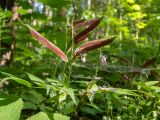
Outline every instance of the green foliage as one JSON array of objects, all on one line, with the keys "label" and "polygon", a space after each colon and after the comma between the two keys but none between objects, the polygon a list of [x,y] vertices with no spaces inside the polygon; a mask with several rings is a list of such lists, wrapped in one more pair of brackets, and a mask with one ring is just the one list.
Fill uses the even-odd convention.
[{"label": "green foliage", "polygon": [[55,120],[60,120],[61,119],[66,120],[70,120],[70,118],[64,115],[58,114],[59,113],[54,113],[53,117],[54,119]]},{"label": "green foliage", "polygon": [[[17,11],[20,17],[19,21],[8,21],[13,17],[11,11],[5,10],[0,10],[0,57],[8,57],[2,54],[8,51],[4,43],[12,46],[12,36],[16,36],[15,48],[12,49],[13,51],[11,63],[2,65],[2,58],[0,58],[0,119],[5,120],[62,120],[77,119],[86,120],[90,119],[103,120],[123,120],[127,119],[135,120],[139,119],[146,120],[156,120],[160,119],[160,83],[159,58],[160,44],[159,40],[160,28],[159,19],[160,21],[160,2],[157,0],[100,0],[54,0],[54,2],[50,0],[37,0],[33,2],[26,0],[16,1],[19,7]],[[21,24],[22,23],[32,26],[38,33],[39,38],[35,35],[39,42],[41,34],[49,41],[61,49],[68,58],[68,62],[64,62],[55,54],[47,49],[44,41],[40,43],[34,40],[28,29]],[[100,38],[109,38],[113,36],[117,36],[114,41],[106,46],[100,44]],[[82,20],[80,27],[74,28],[76,20]],[[85,50],[75,57],[75,51],[80,50]],[[75,41],[79,39],[83,40],[80,43]],[[9,24],[13,29],[8,28]],[[99,40],[94,42],[91,40]],[[83,52],[87,53],[82,55]],[[74,37],[78,35],[80,37]]]},{"label": "green foliage", "polygon": [[20,99],[17,97],[13,95],[9,95],[11,96],[0,96],[0,116],[1,120],[18,120],[20,118],[20,114],[23,106],[23,102],[21,98]]},{"label": "green foliage", "polygon": [[28,120],[50,120],[46,113],[42,112],[39,112],[41,113],[36,113],[38,114],[34,115],[27,119]]}]

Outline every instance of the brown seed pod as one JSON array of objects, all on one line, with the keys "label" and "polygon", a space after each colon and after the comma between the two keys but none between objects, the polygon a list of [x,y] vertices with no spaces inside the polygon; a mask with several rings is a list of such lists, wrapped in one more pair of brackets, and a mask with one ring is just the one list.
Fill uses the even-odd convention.
[{"label": "brown seed pod", "polygon": [[[78,34],[74,37],[74,42],[77,43],[79,43],[76,41],[81,41],[79,39],[85,38],[83,37],[91,31],[98,26],[102,18],[102,17],[99,19],[94,19],[90,25],[88,26],[90,27],[88,27],[84,30]],[[94,22],[93,23],[93,21],[94,21]]]},{"label": "brown seed pod", "polygon": [[156,59],[155,57],[147,61],[141,66],[142,68],[146,68],[155,63]]},{"label": "brown seed pod", "polygon": [[77,29],[83,26],[89,26],[99,20],[100,19],[93,19],[89,20],[86,21],[82,20],[81,20],[73,23],[74,27],[74,29]]},{"label": "brown seed pod", "polygon": [[56,53],[56,55],[60,56],[63,61],[67,62],[68,60],[67,56],[66,56],[62,50],[55,45],[49,41],[34,29],[27,25],[26,25],[29,29],[34,38],[36,38],[38,41],[51,50]]},{"label": "brown seed pod", "polygon": [[81,23],[85,21],[85,19],[81,19],[83,20],[77,20],[73,22],[73,26],[77,26],[76,25]]},{"label": "brown seed pod", "polygon": [[86,39],[87,37],[88,39],[89,34],[88,33],[86,34],[74,42],[76,43],[76,44]]},{"label": "brown seed pod", "polygon": [[[141,68],[146,68],[155,63],[156,61],[156,57],[152,57],[154,58],[147,60],[142,66],[141,64]],[[134,75],[139,75],[140,73],[140,71],[137,71],[136,73],[135,71],[132,77],[136,76]]]},{"label": "brown seed pod", "polygon": [[109,44],[116,38],[114,37],[107,39],[101,39],[88,42],[84,44],[78,48],[76,50],[74,53],[74,58],[79,55],[87,52],[101,47]]}]

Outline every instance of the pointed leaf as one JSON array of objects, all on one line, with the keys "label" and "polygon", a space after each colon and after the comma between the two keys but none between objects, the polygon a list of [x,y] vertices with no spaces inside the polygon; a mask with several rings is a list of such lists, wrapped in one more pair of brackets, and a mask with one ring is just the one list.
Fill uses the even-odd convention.
[{"label": "pointed leaf", "polygon": [[159,81],[148,81],[150,82],[145,82],[145,85],[150,86],[151,86],[155,85],[159,83]]},{"label": "pointed leaf", "polygon": [[41,43],[51,50],[56,53],[56,55],[60,56],[62,60],[64,60],[66,63],[68,60],[68,58],[67,57],[62,50],[55,45],[49,41],[34,29],[27,25],[26,25],[29,29],[31,33],[34,37],[35,38]]},{"label": "pointed leaf", "polygon": [[27,73],[28,76],[31,80],[32,81],[39,86],[43,88],[46,88],[46,86],[45,82],[41,79],[33,75],[34,74]]},{"label": "pointed leaf", "polygon": [[50,120],[50,119],[47,114],[43,112],[40,112],[36,114],[27,119],[28,120]]},{"label": "pointed leaf", "polygon": [[[8,102],[12,100],[10,99],[15,99],[11,97],[13,96],[11,96],[5,99],[0,101],[1,102],[0,109],[0,119],[3,120],[19,120],[20,114],[23,107],[23,103],[22,99],[18,99],[10,103]],[[1,100],[1,95],[0,98]]]},{"label": "pointed leaf", "polygon": [[53,113],[55,114],[53,116],[54,120],[70,120],[70,117],[57,113]]},{"label": "pointed leaf", "polygon": [[91,41],[86,43],[78,48],[74,53],[74,58],[79,55],[87,52],[101,47],[109,44],[116,38],[114,37],[107,39],[103,39]]},{"label": "pointed leaf", "polygon": [[3,72],[0,71],[0,73],[2,73],[4,75],[9,76],[4,78],[5,79],[1,79],[4,81],[8,80],[12,80],[20,84],[24,85],[28,87],[31,87],[32,86],[31,83],[23,79],[17,77],[11,74]]},{"label": "pointed leaf", "polygon": [[63,88],[65,92],[69,94],[74,103],[77,104],[75,99],[74,90],[71,88]]},{"label": "pointed leaf", "polygon": [[118,88],[115,92],[116,93],[122,95],[128,95],[135,96],[139,96],[139,95],[132,91],[131,90]]}]

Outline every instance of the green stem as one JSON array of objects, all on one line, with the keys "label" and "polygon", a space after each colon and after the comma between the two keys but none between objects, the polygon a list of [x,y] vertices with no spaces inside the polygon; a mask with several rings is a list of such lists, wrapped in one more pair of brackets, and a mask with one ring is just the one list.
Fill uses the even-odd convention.
[{"label": "green stem", "polygon": [[54,73],[54,77],[56,80],[56,75],[59,62],[58,61],[55,67]]}]

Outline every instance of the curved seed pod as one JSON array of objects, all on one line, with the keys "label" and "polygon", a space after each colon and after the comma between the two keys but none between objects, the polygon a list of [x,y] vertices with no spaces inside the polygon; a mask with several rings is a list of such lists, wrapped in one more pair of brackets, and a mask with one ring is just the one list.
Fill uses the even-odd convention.
[{"label": "curved seed pod", "polygon": [[74,29],[77,29],[83,26],[89,26],[99,20],[100,19],[92,19],[90,20],[86,20],[88,21],[81,20],[77,22],[73,23],[74,27]]},{"label": "curved seed pod", "polygon": [[[88,39],[89,34],[87,34],[85,35],[76,41],[75,40],[75,44],[77,44],[82,41],[86,39],[87,37]],[[72,44],[72,42],[71,40],[68,46],[68,49],[70,49]]]},{"label": "curved seed pod", "polygon": [[90,32],[91,31],[98,26],[102,18],[102,17],[99,19],[95,19],[93,23],[88,26],[90,27],[88,27],[84,30],[78,34],[74,37],[74,42],[77,43],[79,42],[76,42],[80,40],[78,39],[80,39]]},{"label": "curved seed pod", "polygon": [[147,68],[148,67],[156,62],[156,58],[155,57],[151,59],[150,59],[144,63],[141,67],[143,68]]},{"label": "curved seed pod", "polygon": [[101,39],[88,42],[78,48],[77,49],[74,53],[74,58],[79,55],[87,52],[101,47],[109,44],[116,38],[114,37],[107,39]]},{"label": "curved seed pod", "polygon": [[86,34],[80,38],[76,41],[75,40],[75,44],[76,44],[86,39],[87,37],[88,39],[89,34],[88,33]]},{"label": "curved seed pod", "polygon": [[[148,60],[142,65],[141,66],[142,69],[146,68],[155,63],[156,61],[156,57],[152,57],[154,58]],[[136,71],[136,73],[135,71],[132,77],[136,76],[136,75],[140,74],[140,71]]]},{"label": "curved seed pod", "polygon": [[77,20],[73,22],[73,26],[77,26],[76,25],[81,23],[85,21],[85,19],[80,19],[82,20]]},{"label": "curved seed pod", "polygon": [[56,55],[60,56],[63,61],[67,62],[68,60],[67,56],[66,56],[62,50],[55,45],[49,41],[34,29],[27,25],[27,26],[29,29],[34,38],[35,38],[41,43],[51,50],[56,53]]}]

